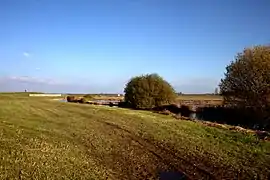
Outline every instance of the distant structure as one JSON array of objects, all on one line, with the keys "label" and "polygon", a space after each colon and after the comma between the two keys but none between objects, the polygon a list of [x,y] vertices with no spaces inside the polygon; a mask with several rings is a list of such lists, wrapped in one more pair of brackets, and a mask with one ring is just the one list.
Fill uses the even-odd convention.
[{"label": "distant structure", "polygon": [[26,88],[25,91],[26,92],[27,92]]},{"label": "distant structure", "polygon": [[215,88],[215,90],[214,94],[217,95],[219,94],[219,92],[218,88]]},{"label": "distant structure", "polygon": [[29,94],[30,97],[60,97],[63,95],[61,94]]}]

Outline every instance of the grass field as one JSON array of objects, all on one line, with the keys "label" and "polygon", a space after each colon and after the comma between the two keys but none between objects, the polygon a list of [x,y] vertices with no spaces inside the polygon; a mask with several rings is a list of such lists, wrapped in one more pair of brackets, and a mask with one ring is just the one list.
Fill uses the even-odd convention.
[{"label": "grass field", "polygon": [[259,140],[253,136],[206,126],[194,122],[177,120],[167,116],[144,111],[135,111],[124,109],[82,104],[64,103],[45,98],[28,97],[21,94],[1,94],[0,99],[0,179],[121,179],[156,179],[160,171],[183,171],[192,179],[266,179],[270,177],[270,143]]},{"label": "grass field", "polygon": [[211,100],[209,101],[213,100],[215,101],[219,100],[221,101],[223,100],[222,96],[216,95],[203,95],[197,94],[199,95],[186,94],[188,95],[179,95],[177,98],[177,100],[209,100],[207,101]]},{"label": "grass field", "polygon": [[[223,100],[222,96],[217,95],[197,94],[186,94],[182,95],[178,95],[176,101],[176,102],[183,101],[221,101]],[[119,96],[106,96],[102,95],[98,96],[97,95],[93,96],[94,99],[105,100],[123,100],[124,98],[123,96],[117,97]],[[86,94],[75,94],[74,96],[78,97],[82,97]]]}]

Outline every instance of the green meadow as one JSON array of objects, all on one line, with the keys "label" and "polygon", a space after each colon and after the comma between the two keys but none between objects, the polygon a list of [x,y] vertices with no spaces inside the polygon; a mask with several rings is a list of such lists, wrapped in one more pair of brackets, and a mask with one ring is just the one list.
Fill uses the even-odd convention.
[{"label": "green meadow", "polygon": [[60,102],[51,98],[39,97],[29,97],[23,93],[19,94],[6,93],[0,95],[0,179],[124,179],[158,179],[160,172],[171,171],[180,171],[184,173],[191,179],[266,179],[270,177],[270,142],[260,140],[254,136],[208,126],[191,121],[177,120],[172,117],[146,111],[137,111],[112,107]]}]

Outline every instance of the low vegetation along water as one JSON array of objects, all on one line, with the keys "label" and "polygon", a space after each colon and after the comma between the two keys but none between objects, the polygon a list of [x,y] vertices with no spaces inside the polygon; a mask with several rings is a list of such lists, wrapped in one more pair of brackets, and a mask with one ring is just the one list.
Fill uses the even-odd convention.
[{"label": "low vegetation along water", "polygon": [[205,126],[199,123],[175,119],[161,114],[117,108],[111,108],[107,106],[91,106],[86,104],[64,103],[57,101],[52,101],[44,98],[26,97],[11,95],[0,95],[0,179],[121,179],[156,179],[161,176],[161,172],[183,172],[189,179],[268,179],[270,174],[270,143],[259,139],[254,136],[217,128]]}]

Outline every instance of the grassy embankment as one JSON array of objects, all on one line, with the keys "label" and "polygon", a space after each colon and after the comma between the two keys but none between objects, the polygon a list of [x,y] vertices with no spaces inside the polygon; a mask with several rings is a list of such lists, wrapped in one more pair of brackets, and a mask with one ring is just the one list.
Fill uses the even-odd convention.
[{"label": "grassy embankment", "polygon": [[231,179],[239,177],[239,179],[255,179],[256,175],[259,179],[268,179],[270,172],[270,142],[260,141],[255,137],[213,127],[208,127],[196,122],[176,120],[168,116],[148,112],[83,104],[64,103],[43,98],[29,97],[16,94],[1,94],[0,100],[0,179],[82,179],[148,179],[156,177],[159,171],[173,170],[183,171],[191,178],[201,179],[205,178],[216,179]]}]

